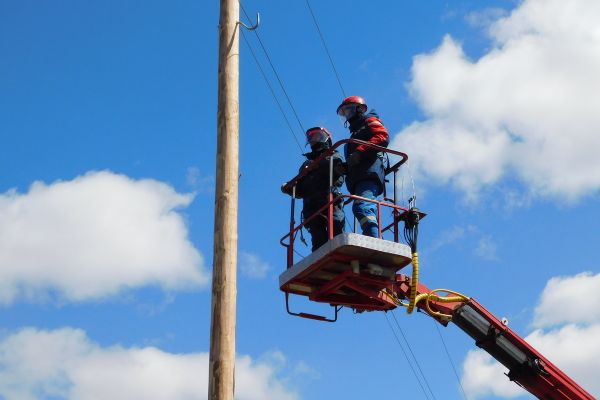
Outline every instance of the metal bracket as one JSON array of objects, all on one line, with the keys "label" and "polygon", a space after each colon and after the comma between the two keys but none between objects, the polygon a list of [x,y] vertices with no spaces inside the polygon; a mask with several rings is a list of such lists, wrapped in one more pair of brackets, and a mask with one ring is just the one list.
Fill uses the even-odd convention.
[{"label": "metal bracket", "polygon": [[286,310],[290,315],[297,316],[303,318],[311,319],[326,322],[337,322],[338,314],[342,307],[343,306],[333,306],[335,311],[333,318],[328,318],[324,316],[301,312],[297,313],[290,310],[289,303],[289,293],[285,293],[286,306]]}]

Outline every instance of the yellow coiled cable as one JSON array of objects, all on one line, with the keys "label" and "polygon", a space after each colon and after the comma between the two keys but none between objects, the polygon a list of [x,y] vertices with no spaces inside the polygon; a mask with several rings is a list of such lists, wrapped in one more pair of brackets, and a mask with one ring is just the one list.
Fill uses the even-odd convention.
[{"label": "yellow coiled cable", "polygon": [[407,310],[407,313],[410,314],[412,313],[417,302],[417,295],[418,279],[419,269],[418,254],[415,250],[412,254],[413,273],[412,274],[409,302]]}]

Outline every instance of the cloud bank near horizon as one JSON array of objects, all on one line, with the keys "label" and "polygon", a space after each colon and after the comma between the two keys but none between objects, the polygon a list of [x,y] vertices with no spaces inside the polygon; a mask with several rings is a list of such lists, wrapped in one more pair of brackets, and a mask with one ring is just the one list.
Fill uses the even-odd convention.
[{"label": "cloud bank near horizon", "polygon": [[[41,398],[89,400],[102,399],[127,400],[132,399],[159,400],[165,399],[180,400],[206,399],[208,391],[208,353],[173,354],[154,347],[137,347],[127,348],[120,346],[102,347],[92,341],[83,330],[66,327],[54,330],[23,329],[0,339],[0,397],[9,400],[32,400]],[[286,381],[278,376],[286,357],[277,352],[276,363],[268,358],[257,361],[246,355],[238,356],[236,362],[236,400],[298,400],[298,394],[288,386]]]}]

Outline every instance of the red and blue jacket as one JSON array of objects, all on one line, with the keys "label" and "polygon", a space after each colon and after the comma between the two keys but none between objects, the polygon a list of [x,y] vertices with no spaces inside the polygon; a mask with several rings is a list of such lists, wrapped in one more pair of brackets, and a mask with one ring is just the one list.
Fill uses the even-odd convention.
[{"label": "red and blue jacket", "polygon": [[[349,192],[353,194],[356,183],[365,180],[374,180],[378,183],[380,190],[379,194],[383,192],[385,175],[384,168],[384,154],[371,149],[364,145],[360,145],[353,143],[347,143],[344,150],[346,161],[353,152],[361,152],[360,161],[358,164],[349,167],[346,182]],[[360,140],[384,147],[387,147],[389,143],[389,134],[376,112],[373,110],[365,114],[359,114],[355,117],[349,120],[349,129],[351,134],[350,138]]]}]

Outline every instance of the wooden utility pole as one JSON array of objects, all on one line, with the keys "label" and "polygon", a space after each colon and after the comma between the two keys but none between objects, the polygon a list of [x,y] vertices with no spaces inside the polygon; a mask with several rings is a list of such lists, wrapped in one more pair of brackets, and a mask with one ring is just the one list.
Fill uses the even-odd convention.
[{"label": "wooden utility pole", "polygon": [[219,45],[218,90],[217,133],[216,177],[214,236],[210,350],[209,367],[209,400],[234,400],[235,339],[236,319],[236,282],[238,223],[237,211],[238,207],[239,133],[239,35],[238,27],[239,13],[239,0],[220,0]]}]

